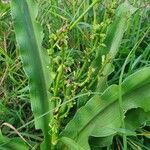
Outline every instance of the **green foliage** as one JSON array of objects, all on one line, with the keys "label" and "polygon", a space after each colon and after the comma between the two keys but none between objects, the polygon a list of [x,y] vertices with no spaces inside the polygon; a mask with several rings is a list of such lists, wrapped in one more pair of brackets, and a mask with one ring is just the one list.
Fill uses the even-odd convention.
[{"label": "green foliage", "polygon": [[21,150],[19,149],[23,150],[27,150],[28,148],[26,144],[21,140],[19,138],[15,138],[9,139],[3,136],[0,130],[0,150],[11,150],[9,149],[16,150]]},{"label": "green foliage", "polygon": [[[62,133],[61,136],[65,136],[73,139],[82,146],[86,149],[90,149],[88,145],[88,138],[89,136],[100,137],[104,137],[116,134],[118,129],[121,125],[119,109],[118,101],[119,93],[119,88],[117,85],[113,85],[107,88],[101,96],[95,96],[88,101],[87,104],[80,109],[79,110],[74,117],[67,126]],[[150,95],[148,94],[150,89],[149,82],[150,84],[150,68],[145,68],[141,70],[128,77],[122,84],[123,107],[124,113],[130,109],[139,107],[144,109],[146,111],[150,111],[149,104],[150,106],[150,100],[149,102]]]},{"label": "green foliage", "polygon": [[[63,0],[59,1],[53,0],[12,0],[11,3],[0,3],[0,81],[0,121],[2,134],[0,134],[0,149],[10,149],[11,146],[15,149],[29,149],[28,145],[33,149],[54,150],[58,149],[71,150],[80,150],[89,149],[93,150],[110,149],[149,149],[150,113],[150,57],[149,31],[148,16],[149,12],[148,1],[138,0],[114,1],[106,0]],[[3,123],[9,124],[14,131],[11,131],[8,126],[3,126]],[[20,138],[15,136],[15,132]]]},{"label": "green foliage", "polygon": [[36,119],[41,115],[42,115],[48,111],[49,111],[49,100],[48,91],[50,84],[49,75],[47,65],[48,67],[48,55],[46,55],[46,51],[43,50],[41,45],[43,36],[41,27],[40,26],[36,21],[37,11],[38,13],[37,5],[33,1],[25,0],[20,1],[16,0],[11,1],[11,11],[12,17],[14,21],[14,25],[16,37],[17,42],[19,46],[24,69],[28,77],[30,90],[31,104],[35,120],[35,127],[38,129],[42,129],[45,138],[42,147],[42,149],[48,149],[50,146],[50,136],[48,132],[49,130],[49,125],[50,117],[47,115],[38,120]]}]

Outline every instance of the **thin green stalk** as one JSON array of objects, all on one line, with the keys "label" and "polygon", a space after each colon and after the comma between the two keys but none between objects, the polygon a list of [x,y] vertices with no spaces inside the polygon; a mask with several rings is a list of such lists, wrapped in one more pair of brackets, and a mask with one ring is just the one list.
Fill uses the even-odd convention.
[{"label": "thin green stalk", "polygon": [[[64,67],[65,55],[65,50],[66,49],[62,48],[62,61],[60,67],[58,71],[58,76],[57,74],[56,82],[54,90],[54,97],[56,97],[58,92],[59,84],[64,72],[63,73],[64,68],[63,65]],[[56,103],[55,106],[56,108]],[[64,81],[64,80],[63,79],[63,81]]]},{"label": "thin green stalk", "polygon": [[[97,18],[96,9],[93,5],[93,18],[94,16],[93,21],[93,25],[96,25],[97,23]],[[94,3],[94,0],[93,1]]]},{"label": "thin green stalk", "polygon": [[73,0],[73,15],[75,15],[75,10],[76,2],[77,1]]},{"label": "thin green stalk", "polygon": [[100,1],[101,0],[94,0],[90,6],[89,4],[89,7],[80,15],[76,21],[74,21],[74,23],[70,25],[70,30],[72,30],[72,29],[84,16],[96,3]]},{"label": "thin green stalk", "polygon": [[80,70],[79,69],[79,73],[77,73],[77,77],[75,78],[79,79],[82,74],[84,70],[87,65],[87,61],[88,63],[87,59],[86,59],[83,64]]},{"label": "thin green stalk", "polygon": [[[59,82],[61,78],[63,70],[63,66],[61,65],[58,72],[57,79],[56,77],[56,82],[54,92],[54,97],[58,96],[57,95],[59,84]],[[55,105],[56,107],[56,104]]]},{"label": "thin green stalk", "polygon": [[71,22],[70,23],[71,25],[74,21],[76,16],[78,16],[79,12],[79,11],[84,3],[86,1],[84,0],[83,0],[77,10],[75,14],[74,13],[74,17],[73,17]]}]

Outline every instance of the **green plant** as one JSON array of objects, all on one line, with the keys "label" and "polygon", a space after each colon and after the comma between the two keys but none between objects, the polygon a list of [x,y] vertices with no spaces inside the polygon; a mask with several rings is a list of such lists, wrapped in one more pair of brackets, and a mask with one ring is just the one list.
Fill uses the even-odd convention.
[{"label": "green plant", "polygon": [[[36,150],[40,142],[40,149],[46,150],[51,149],[68,149],[77,150],[90,149],[94,150],[106,148],[109,149],[118,146],[118,149],[136,149],[138,144],[141,147],[148,148],[142,143],[138,142],[140,136],[147,139],[147,132],[145,126],[149,127],[150,117],[149,119],[150,108],[149,95],[150,89],[149,47],[147,37],[149,31],[149,27],[141,22],[146,18],[147,12],[138,8],[138,4],[134,1],[132,6],[128,1],[123,2],[117,1],[98,0],[66,1],[61,2],[53,0],[50,1],[11,0],[11,15],[13,19],[14,30],[18,46],[14,51],[19,49],[20,53],[14,56],[21,56],[23,67],[27,77],[24,74],[20,65],[18,70],[20,71],[15,77],[12,72],[16,72],[16,66],[13,62],[15,58],[12,54],[9,56],[5,47],[1,41],[0,46],[1,57],[0,61],[5,62],[3,65],[3,71],[6,62],[7,69],[1,81],[3,86],[9,75],[15,85],[11,86],[15,89],[16,94],[10,94],[5,102],[6,96],[3,96],[3,100],[0,104],[1,109],[0,113],[11,116],[18,117],[19,119],[9,121],[6,116],[0,117],[2,121],[1,129],[4,135],[0,134],[0,149],[8,149],[13,146],[16,149],[28,149],[28,146]],[[16,113],[9,109],[7,105],[12,97],[14,100],[16,96],[21,99],[14,103],[19,104],[19,112]],[[32,112],[26,112],[24,106],[29,105],[29,101],[23,101],[20,103],[23,98],[29,97],[28,90],[30,91],[30,100]],[[22,112],[24,116],[31,115],[31,117],[27,117],[25,122],[22,121]],[[6,128],[5,130],[4,126],[10,127],[15,132],[11,132]],[[12,136],[12,133],[17,133],[21,139]],[[140,113],[138,120],[134,120],[134,116]],[[5,138],[5,134],[11,138]],[[15,67],[11,68],[12,62]],[[12,44],[16,46],[14,40]],[[11,124],[15,125],[16,130]],[[4,45],[8,43],[4,41]],[[20,81],[23,84],[19,85]],[[28,79],[29,87],[27,84]]]},{"label": "green plant", "polygon": [[[38,121],[36,120],[39,116],[44,114],[45,112],[49,111],[49,100],[48,91],[50,84],[49,75],[47,65],[48,67],[48,58],[47,60],[48,55],[46,55],[46,51],[42,51],[42,45],[41,47],[42,39],[42,31],[40,26],[35,20],[35,19],[37,15],[37,7],[35,2],[23,0],[21,1],[15,1],[15,0],[11,2],[11,11],[14,22],[14,26],[16,35],[16,38],[20,48],[20,51],[24,67],[24,69],[28,77],[30,89],[31,104],[33,113],[35,118],[35,126],[37,129],[41,129],[44,135],[44,141],[42,146],[40,147],[44,147],[41,149],[48,149],[50,146],[50,142],[49,127],[50,117],[47,115],[43,117],[39,120]],[[25,14],[24,16],[24,12],[26,12]]]},{"label": "green plant", "polygon": [[[106,89],[101,96],[95,96],[90,99],[85,106],[84,106],[80,109],[78,111],[75,116],[70,122],[64,130],[61,135],[63,137],[68,137],[74,140],[85,149],[90,149],[88,143],[88,138],[89,136],[100,137],[104,137],[111,136],[117,133],[118,132],[122,132],[120,128],[121,124],[119,108],[120,107],[118,102],[116,101],[119,97],[119,87],[116,85],[112,85]],[[150,111],[149,106],[149,84],[150,68],[145,68],[128,77],[121,85],[122,89],[123,103],[122,103],[123,111],[124,115],[129,109],[140,107],[143,108],[146,112]],[[125,134],[130,135],[132,132],[127,133],[125,129],[123,129],[125,133]],[[140,84],[142,85],[140,89]]]}]

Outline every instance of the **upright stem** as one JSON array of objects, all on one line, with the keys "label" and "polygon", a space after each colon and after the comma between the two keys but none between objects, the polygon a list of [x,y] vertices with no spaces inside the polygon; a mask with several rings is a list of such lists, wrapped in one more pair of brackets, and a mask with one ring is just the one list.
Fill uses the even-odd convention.
[{"label": "upright stem", "polygon": [[89,7],[80,15],[76,21],[74,21],[74,23],[70,25],[70,30],[81,20],[84,16],[96,3],[100,1],[101,0],[94,0],[90,6],[89,4]]}]

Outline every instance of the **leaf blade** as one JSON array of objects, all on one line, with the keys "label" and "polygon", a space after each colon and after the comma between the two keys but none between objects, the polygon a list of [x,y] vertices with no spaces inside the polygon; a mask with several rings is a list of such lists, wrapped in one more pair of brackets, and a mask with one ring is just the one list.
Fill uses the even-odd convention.
[{"label": "leaf blade", "polygon": [[50,120],[48,115],[45,116],[40,119],[37,120],[37,118],[48,111],[49,111],[49,103],[48,88],[50,85],[50,81],[48,73],[48,69],[46,68],[48,64],[48,55],[46,55],[46,52],[42,51],[42,44],[41,46],[43,36],[42,33],[42,29],[40,25],[36,22],[36,18],[38,10],[36,3],[34,1],[26,0],[15,0],[11,1],[11,14],[14,21],[14,25],[17,43],[18,43],[20,49],[21,59],[23,63],[24,70],[29,79],[30,93],[32,110],[34,115],[35,121],[35,127],[38,129],[42,129],[45,139],[43,143],[43,149],[51,147],[50,146],[50,135],[48,134],[49,128],[48,124]]},{"label": "leaf blade", "polygon": [[[72,138],[82,146],[87,149],[89,149],[88,146],[88,138],[89,136],[104,137],[109,136],[118,132],[114,129],[120,128],[121,123],[119,118],[120,118],[118,99],[119,97],[118,87],[117,85],[113,85],[106,89],[105,92],[100,96],[95,96],[87,102],[87,104],[78,111],[75,116],[66,127],[62,133],[61,132],[61,136],[66,136]],[[123,102],[124,113],[128,110],[134,108],[140,107],[144,109],[145,111],[149,111],[149,107],[150,103],[149,99],[150,97],[150,68],[146,67],[148,68],[144,68],[130,76],[122,83],[123,95]],[[137,76],[140,78],[137,83]],[[130,88],[126,88],[128,83]],[[142,76],[143,72],[146,74]],[[83,143],[83,139],[85,140]],[[145,85],[142,84],[145,83]]]}]

